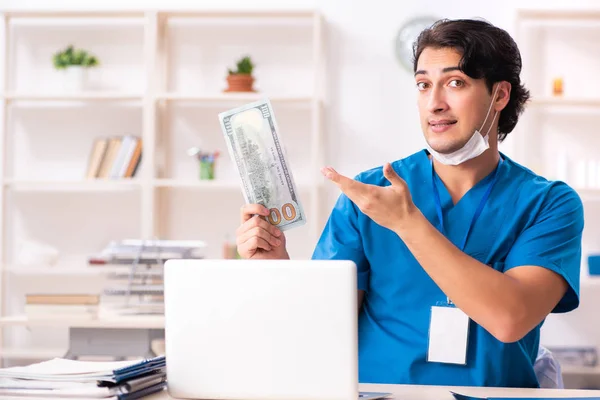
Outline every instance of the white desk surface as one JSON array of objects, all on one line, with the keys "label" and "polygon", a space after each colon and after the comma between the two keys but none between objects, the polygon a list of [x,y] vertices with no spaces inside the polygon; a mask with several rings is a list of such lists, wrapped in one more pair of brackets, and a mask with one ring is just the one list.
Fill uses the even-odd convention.
[{"label": "white desk surface", "polygon": [[[497,388],[434,386],[396,385],[360,384],[360,391],[393,393],[387,398],[401,400],[455,400],[450,391],[457,392],[461,394],[484,398],[485,397],[499,397],[536,398],[544,397],[548,398],[573,397],[600,397],[600,390],[570,390]],[[163,392],[141,398],[143,400],[171,400],[176,398],[171,397],[165,389]],[[49,397],[42,397],[2,396],[2,400],[47,400],[52,399]],[[70,398],[67,400],[82,400],[78,398]]]},{"label": "white desk surface", "polygon": [[[466,387],[398,385],[360,384],[360,391],[377,392],[383,392],[392,393],[391,398],[402,400],[455,400],[450,391],[452,391],[467,395],[479,397],[590,397],[600,397],[600,390],[569,390],[547,389],[527,389],[503,388]],[[167,390],[144,398],[150,400],[170,400],[175,398],[168,395]]]}]

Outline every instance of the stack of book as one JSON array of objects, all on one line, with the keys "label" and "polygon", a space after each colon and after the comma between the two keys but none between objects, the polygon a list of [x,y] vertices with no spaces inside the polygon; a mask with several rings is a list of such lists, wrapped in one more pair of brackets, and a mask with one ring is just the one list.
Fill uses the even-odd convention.
[{"label": "stack of book", "polygon": [[101,362],[79,361],[58,358],[24,367],[0,368],[0,397],[12,396],[23,398],[31,397],[58,398],[97,399],[133,400],[161,391],[166,387],[166,361],[164,356],[143,360],[112,362]]},{"label": "stack of book", "polygon": [[113,179],[130,178],[134,176],[140,163],[142,154],[142,140],[137,137],[130,135],[120,137],[104,138],[97,139],[94,143],[89,158],[87,171],[85,176],[88,179],[100,178],[105,179]]},{"label": "stack of book", "polygon": [[25,314],[30,318],[46,317],[50,315],[57,317],[72,317],[91,318],[97,316],[100,299],[100,295],[80,294],[27,294],[25,297]]}]

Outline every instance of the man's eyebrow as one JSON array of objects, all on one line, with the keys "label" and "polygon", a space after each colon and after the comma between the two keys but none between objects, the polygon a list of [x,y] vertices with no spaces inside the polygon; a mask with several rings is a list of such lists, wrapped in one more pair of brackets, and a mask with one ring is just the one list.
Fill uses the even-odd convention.
[{"label": "man's eyebrow", "polygon": [[[451,67],[446,67],[442,69],[442,72],[445,73],[455,71],[460,71],[460,68],[457,66],[453,66]],[[425,70],[417,70],[414,75],[417,76],[415,75],[421,74],[426,75],[429,73]]]},{"label": "man's eyebrow", "polygon": [[443,74],[444,73],[455,71],[460,71],[460,68],[458,66],[454,66],[452,67],[447,67],[442,70]]}]

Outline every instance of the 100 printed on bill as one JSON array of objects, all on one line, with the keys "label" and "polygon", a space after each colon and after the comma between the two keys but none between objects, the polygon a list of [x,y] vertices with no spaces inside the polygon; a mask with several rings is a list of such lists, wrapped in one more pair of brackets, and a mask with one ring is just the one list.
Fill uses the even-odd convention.
[{"label": "100 printed on bill", "polygon": [[267,98],[218,114],[220,123],[231,158],[240,176],[242,184],[242,190],[247,204],[261,204],[270,210],[270,214],[266,220],[283,231],[306,224],[306,217],[298,197],[298,193],[279,132],[271,104]]}]

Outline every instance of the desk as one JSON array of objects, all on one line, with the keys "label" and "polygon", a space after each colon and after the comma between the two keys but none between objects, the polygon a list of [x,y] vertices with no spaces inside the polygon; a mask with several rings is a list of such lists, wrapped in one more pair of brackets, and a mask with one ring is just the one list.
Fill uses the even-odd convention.
[{"label": "desk", "polygon": [[[568,390],[546,389],[526,389],[504,388],[459,387],[439,386],[394,385],[386,385],[360,384],[360,391],[393,393],[390,397],[400,400],[455,400],[449,390],[468,395],[482,397],[580,397],[600,397],[600,390]],[[145,398],[143,398],[149,400],[169,400],[174,399],[165,391]]]}]

